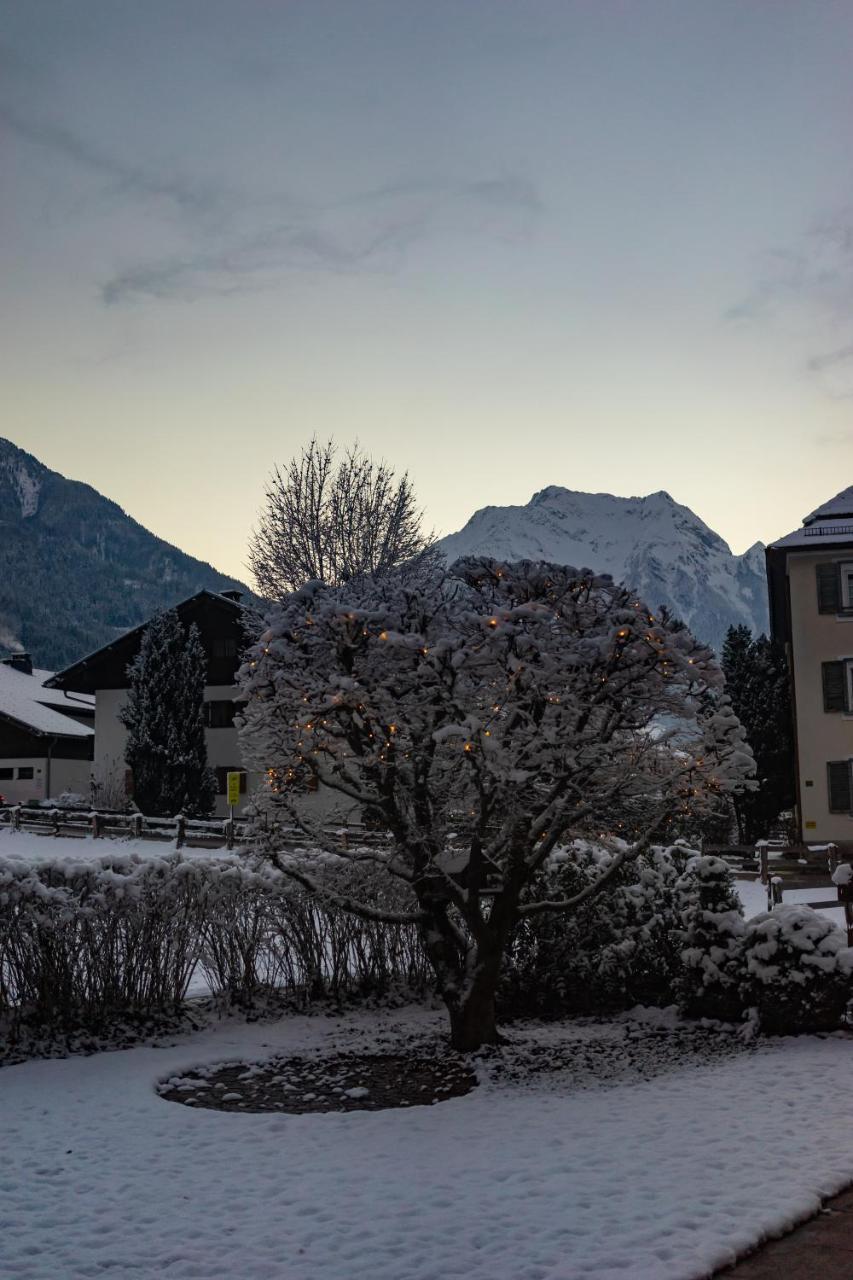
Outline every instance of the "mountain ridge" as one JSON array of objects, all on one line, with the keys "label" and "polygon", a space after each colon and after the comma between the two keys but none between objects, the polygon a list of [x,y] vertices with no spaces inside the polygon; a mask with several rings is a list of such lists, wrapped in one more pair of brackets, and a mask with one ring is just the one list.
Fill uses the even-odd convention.
[{"label": "mountain ridge", "polygon": [[744,623],[756,634],[768,629],[768,612],[763,543],[757,542],[740,556],[733,553],[724,539],[664,489],[645,496],[623,497],[605,493],[588,493],[552,484],[536,492],[525,505],[489,506],[477,510],[463,528],[438,542],[450,561],[467,554],[493,555],[499,558],[549,560],[607,573],[631,586],[653,609],[664,605],[689,625],[698,638],[720,651],[728,626]]},{"label": "mountain ridge", "polygon": [[154,535],[115,503],[84,482],[67,479],[9,440],[0,437],[0,649],[31,652],[38,665],[56,670],[104,645],[160,610],[206,587],[214,591],[235,587],[253,599],[248,587]]}]

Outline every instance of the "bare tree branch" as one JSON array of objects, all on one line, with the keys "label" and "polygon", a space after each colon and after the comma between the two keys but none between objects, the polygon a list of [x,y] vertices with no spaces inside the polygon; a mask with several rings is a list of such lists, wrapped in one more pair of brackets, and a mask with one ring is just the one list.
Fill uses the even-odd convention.
[{"label": "bare tree branch", "polygon": [[250,543],[249,566],[261,594],[270,600],[281,600],[308,581],[315,580],[337,586],[363,574],[376,575],[434,548],[434,537],[422,531],[422,517],[407,473],[398,479],[385,461],[374,462],[356,444],[337,462],[335,441],[320,443],[316,438],[283,469],[276,467],[265,489],[264,505]]}]

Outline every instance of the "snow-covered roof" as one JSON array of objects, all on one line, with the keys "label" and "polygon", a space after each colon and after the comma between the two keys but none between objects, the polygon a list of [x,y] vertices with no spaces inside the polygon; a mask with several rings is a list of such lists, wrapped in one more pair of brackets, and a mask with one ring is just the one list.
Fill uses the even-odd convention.
[{"label": "snow-covered roof", "polygon": [[8,718],[38,734],[58,737],[89,738],[95,733],[92,726],[78,723],[69,716],[51,708],[59,703],[67,704],[69,709],[91,709],[95,699],[63,696],[57,691],[44,689],[44,681],[53,673],[35,670],[32,675],[17,670],[7,664],[0,663],[0,717]]},{"label": "snow-covered roof", "polygon": [[771,543],[772,548],[786,548],[799,547],[819,550],[821,545],[853,543],[853,486],[851,485],[804,517],[803,527]]},{"label": "snow-covered roof", "polygon": [[816,521],[831,520],[845,517],[853,518],[853,486],[849,486],[834,497],[817,508],[804,519],[804,523],[807,527]]}]

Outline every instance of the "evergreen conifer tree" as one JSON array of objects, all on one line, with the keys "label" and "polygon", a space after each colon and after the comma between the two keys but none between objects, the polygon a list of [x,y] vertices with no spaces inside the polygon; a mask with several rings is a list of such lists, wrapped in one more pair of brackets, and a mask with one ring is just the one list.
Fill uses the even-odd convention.
[{"label": "evergreen conifer tree", "polygon": [[175,609],[158,614],[145,629],[139,651],[128,669],[130,684],[128,700],[119,717],[127,729],[126,763],[133,773],[135,802],[143,813],[168,817],[180,813],[204,817],[211,813],[215,796],[215,777],[208,766],[203,716],[203,698],[206,676],[206,658],[196,624],[185,630]]},{"label": "evergreen conifer tree", "polygon": [[792,806],[795,800],[793,722],[787,664],[783,649],[763,635],[753,638],[747,626],[729,628],[723,648],[722,665],[733,708],[744,728],[756,761],[758,788],[733,797],[742,842],[749,843],[768,836],[770,827],[781,811]]}]

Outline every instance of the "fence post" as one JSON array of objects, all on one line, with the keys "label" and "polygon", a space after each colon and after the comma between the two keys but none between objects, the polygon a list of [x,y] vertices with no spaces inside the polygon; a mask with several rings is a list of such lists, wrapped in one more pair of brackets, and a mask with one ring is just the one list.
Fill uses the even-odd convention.
[{"label": "fence post", "polygon": [[783,901],[783,879],[779,876],[775,876],[770,879],[768,886],[768,909],[771,910],[777,905],[781,905]]},{"label": "fence post", "polygon": [[755,844],[756,857],[759,861],[760,875],[760,882],[766,886],[769,886],[769,865],[768,842],[765,840],[760,840]]},{"label": "fence post", "polygon": [[131,832],[134,838],[141,838],[143,831],[143,815],[140,813],[135,813],[131,815]]},{"label": "fence post", "polygon": [[20,806],[18,805],[12,809],[12,822],[14,830],[20,831],[21,823],[21,813]]},{"label": "fence post", "polygon": [[226,846],[228,850],[233,850],[234,846],[234,819],[230,817],[224,820],[223,826],[226,842]]},{"label": "fence post", "polygon": [[176,828],[176,848],[181,849],[185,841],[186,833],[186,820],[184,814],[178,814],[175,820]]},{"label": "fence post", "polygon": [[92,838],[97,840],[101,834],[101,821],[100,814],[94,810],[91,816]]}]

